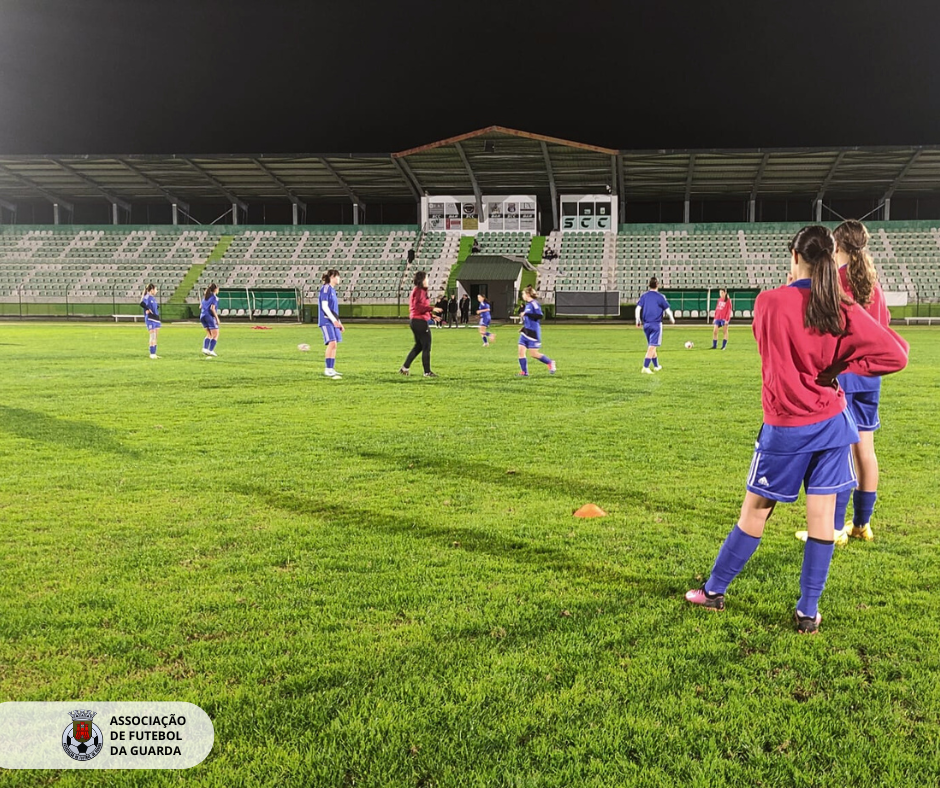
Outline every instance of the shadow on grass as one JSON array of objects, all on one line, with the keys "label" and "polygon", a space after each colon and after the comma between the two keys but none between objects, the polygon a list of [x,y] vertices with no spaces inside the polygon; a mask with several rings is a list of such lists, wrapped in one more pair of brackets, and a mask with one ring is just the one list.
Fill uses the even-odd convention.
[{"label": "shadow on grass", "polygon": [[40,412],[19,408],[14,408],[0,405],[0,431],[22,438],[52,444],[57,444],[67,450],[88,450],[122,455],[134,458],[139,456],[137,451],[126,447],[114,438],[111,431],[94,424],[54,417]]},{"label": "shadow on grass", "polygon": [[268,506],[299,515],[314,516],[389,534],[405,534],[416,538],[431,540],[443,547],[458,542],[460,551],[487,555],[500,559],[507,559],[548,571],[575,574],[593,581],[612,583],[657,596],[674,595],[681,586],[674,577],[657,577],[649,573],[638,575],[628,573],[610,565],[584,562],[563,550],[522,539],[509,537],[466,526],[439,526],[421,522],[415,516],[402,516],[345,506],[341,504],[305,497],[297,493],[247,484],[229,485],[229,491],[260,499]]},{"label": "shadow on grass", "polygon": [[690,516],[719,518],[727,516],[726,507],[711,507],[715,510],[703,512],[701,505],[711,503],[703,498],[694,498],[679,490],[675,498],[665,498],[661,492],[652,493],[642,489],[630,488],[627,481],[618,486],[603,485],[591,482],[584,478],[570,478],[534,472],[526,466],[513,473],[490,464],[464,458],[434,457],[417,457],[413,450],[399,453],[371,449],[357,451],[360,457],[439,477],[446,476],[462,481],[470,480],[481,484],[495,485],[527,494],[540,489],[562,494],[576,501],[598,503],[603,508],[611,502],[632,504],[650,510]]}]

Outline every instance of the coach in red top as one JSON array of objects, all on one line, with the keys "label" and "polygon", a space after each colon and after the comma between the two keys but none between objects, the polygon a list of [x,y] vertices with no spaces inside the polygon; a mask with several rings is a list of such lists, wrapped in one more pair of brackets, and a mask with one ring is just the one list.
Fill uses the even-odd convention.
[{"label": "coach in red top", "polygon": [[411,365],[419,353],[422,355],[422,362],[424,370],[424,377],[429,378],[438,377],[435,373],[431,371],[430,361],[431,337],[428,321],[434,313],[440,313],[440,309],[431,307],[427,293],[427,272],[419,271],[415,274],[413,282],[414,286],[410,296],[409,308],[410,326],[415,339],[415,343],[399,371],[403,375],[409,375]]},{"label": "coach in red top", "polygon": [[794,616],[799,633],[816,633],[822,618],[817,606],[826,582],[833,551],[836,494],[857,485],[850,448],[860,440],[856,423],[846,409],[845,396],[837,381],[838,373],[849,372],[867,377],[900,371],[907,363],[908,343],[843,294],[835,261],[835,240],[827,227],[810,226],[802,228],[790,243],[791,267],[789,285],[761,293],[755,301],[753,329],[762,361],[762,403],[764,422],[756,443],[739,520],[724,542],[706,584],[685,594],[689,602],[722,611],[726,589],[757,548],[766,522],[777,502],[794,502],[804,486],[807,500],[807,539],[800,582],[801,593]]}]

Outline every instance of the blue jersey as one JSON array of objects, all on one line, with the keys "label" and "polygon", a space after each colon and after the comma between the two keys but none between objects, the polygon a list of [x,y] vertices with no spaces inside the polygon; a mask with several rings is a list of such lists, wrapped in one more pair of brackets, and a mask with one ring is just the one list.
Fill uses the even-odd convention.
[{"label": "blue jersey", "polygon": [[159,320],[159,313],[157,301],[153,294],[147,294],[142,298],[141,305],[145,316],[153,320]]},{"label": "blue jersey", "polygon": [[332,319],[327,315],[326,308],[333,315],[333,319],[339,320],[338,299],[334,288],[330,284],[325,284],[320,289],[318,299],[318,326],[322,327],[329,325],[333,325]]},{"label": "blue jersey", "polygon": [[486,299],[483,302],[479,304],[477,312],[482,325],[489,325],[491,318],[491,305]]},{"label": "blue jersey", "polygon": [[641,319],[644,324],[651,324],[662,323],[663,316],[670,307],[669,303],[662,294],[654,290],[649,290],[641,296],[636,305],[641,309]]},{"label": "blue jersey", "polygon": [[540,327],[540,321],[544,316],[540,306],[537,301],[533,300],[526,303],[522,313],[522,328],[525,335],[537,340],[541,340]]},{"label": "blue jersey", "polygon": [[203,318],[212,317],[212,313],[209,309],[213,306],[217,307],[219,300],[217,294],[212,294],[209,298],[202,300],[201,305],[200,317]]}]

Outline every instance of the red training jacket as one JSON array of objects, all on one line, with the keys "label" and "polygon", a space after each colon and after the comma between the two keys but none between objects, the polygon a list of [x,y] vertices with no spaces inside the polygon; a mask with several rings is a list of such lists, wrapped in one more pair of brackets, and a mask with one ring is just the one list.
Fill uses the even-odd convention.
[{"label": "red training jacket", "polygon": [[412,292],[410,297],[409,314],[410,319],[422,319],[426,320],[432,315],[432,310],[426,290],[421,287],[415,287]]},{"label": "red training jacket", "polygon": [[843,304],[846,333],[839,338],[804,327],[804,313],[811,293],[808,287],[789,285],[760,293],[755,301],[753,328],[762,362],[762,405],[765,423],[774,426],[803,426],[820,422],[839,414],[846,407],[844,391],[834,382],[828,385],[817,380],[820,374],[834,378],[836,373],[845,371],[864,376],[879,376],[899,371],[906,366],[909,349],[908,343],[889,327],[882,326],[857,304]]},{"label": "red training jacket", "polygon": [[[890,325],[890,313],[887,307],[883,291],[880,285],[876,282],[873,288],[870,303],[862,307],[878,322],[884,326]],[[846,266],[844,266],[839,269],[840,280],[843,291],[848,295],[854,299],[854,295],[848,279]]]},{"label": "red training jacket", "polygon": [[715,309],[714,320],[723,320],[727,321],[731,319],[732,303],[730,297],[723,301],[719,299]]}]

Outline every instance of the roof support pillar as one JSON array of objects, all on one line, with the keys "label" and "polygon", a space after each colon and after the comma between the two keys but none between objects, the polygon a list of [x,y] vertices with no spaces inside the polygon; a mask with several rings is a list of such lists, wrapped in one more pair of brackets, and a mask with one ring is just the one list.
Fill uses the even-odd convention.
[{"label": "roof support pillar", "polygon": [[475,197],[477,212],[477,216],[482,219],[483,214],[482,207],[482,194],[474,172],[471,167],[467,156],[460,142],[455,142],[455,147],[466,169],[469,176]]},{"label": "roof support pillar", "polygon": [[685,193],[684,202],[684,224],[690,224],[690,204],[691,190],[694,174],[696,154],[692,153],[689,160]]},{"label": "roof support pillar", "polygon": [[54,225],[60,225],[60,218],[59,203],[53,203],[53,221]]},{"label": "roof support pillar", "polygon": [[119,215],[118,213],[119,207],[117,203],[111,203],[112,211],[112,225],[119,225]]},{"label": "roof support pillar", "polygon": [[890,208],[891,198],[887,196],[884,200],[883,205],[884,210],[883,219],[885,221],[890,221]]},{"label": "roof support pillar", "polygon": [[179,208],[178,204],[174,202],[171,206],[172,212],[172,223],[175,227],[179,222]]},{"label": "roof support pillar", "polygon": [[546,143],[542,140],[540,144],[547,171],[549,178],[553,224],[554,230],[560,230],[558,209],[558,199],[553,170]]},{"label": "roof support pillar", "polygon": [[623,164],[623,155],[618,153],[617,158],[618,173],[619,191],[619,223],[624,224],[626,220],[625,180]]},{"label": "roof support pillar", "polygon": [[296,202],[292,204],[292,222],[295,227],[299,224],[299,216],[298,205]]},{"label": "roof support pillar", "polygon": [[750,195],[749,206],[749,217],[748,221],[752,223],[756,221],[756,197],[761,183],[762,177],[770,155],[769,153],[764,153],[760,163]]}]

